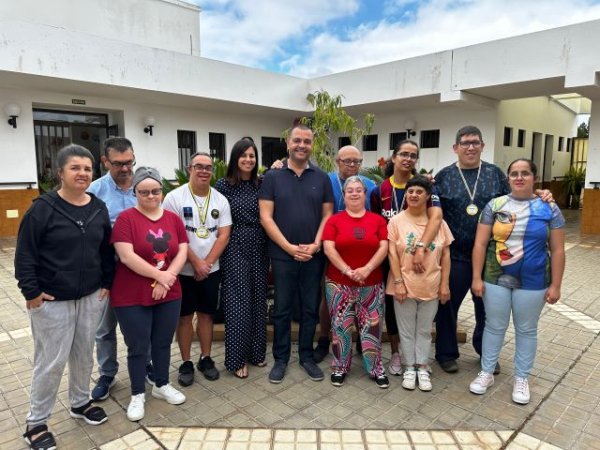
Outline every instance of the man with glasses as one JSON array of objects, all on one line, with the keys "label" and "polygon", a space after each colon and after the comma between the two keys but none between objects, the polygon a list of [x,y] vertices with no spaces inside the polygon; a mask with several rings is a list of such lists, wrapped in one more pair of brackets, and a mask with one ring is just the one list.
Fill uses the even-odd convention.
[{"label": "man with glasses", "polygon": [[313,343],[322,291],[321,282],[324,265],[324,257],[321,251],[321,236],[324,225],[333,210],[333,195],[330,182],[326,174],[310,163],[314,133],[304,125],[297,125],[292,128],[287,142],[288,148],[287,166],[279,170],[272,170],[266,173],[259,193],[259,203],[261,223],[270,239],[269,247],[275,287],[273,355],[275,363],[269,374],[269,382],[282,383],[291,354],[291,326],[293,303],[297,298],[300,303],[299,362],[312,381],[321,381],[325,376],[314,360]]},{"label": "man with glasses", "polygon": [[213,169],[213,161],[208,153],[195,153],[190,157],[189,174],[189,183],[175,189],[167,194],[162,207],[179,215],[183,221],[189,238],[188,259],[179,276],[182,289],[182,299],[180,317],[176,332],[182,360],[179,370],[178,382],[182,386],[190,386],[194,379],[194,365],[191,359],[191,346],[194,333],[193,324],[193,315],[197,316],[196,334],[200,343],[200,357],[196,366],[207,380],[214,381],[220,377],[211,356],[213,336],[213,318],[217,309],[220,278],[219,259],[228,243],[232,224],[230,207],[226,198],[210,186]]},{"label": "man with glasses", "polygon": [[[487,203],[493,198],[510,193],[510,189],[506,177],[500,168],[490,163],[481,160],[481,155],[485,146],[480,129],[473,126],[466,126],[458,130],[453,148],[459,160],[440,170],[435,177],[436,185],[440,198],[445,219],[455,239],[451,245],[450,300],[445,305],[440,304],[436,318],[436,359],[444,371],[451,373],[458,372],[457,360],[459,356],[458,344],[456,335],[458,311],[464,298],[471,287],[472,275],[472,264],[471,257],[479,215]],[[473,335],[473,346],[477,353],[481,356],[482,337],[485,324],[485,312],[483,302],[480,297],[473,296],[476,323]],[[501,368],[497,364],[494,374],[498,374]]]},{"label": "man with glasses", "polygon": [[[113,137],[104,140],[104,150],[101,160],[108,172],[91,184],[89,191],[105,202],[108,208],[111,225],[115,223],[117,217],[123,210],[136,206],[136,198],[132,189],[133,175],[133,168],[136,164],[135,157],[131,141],[122,137]],[[105,400],[109,395],[109,391],[116,381],[115,377],[118,371],[116,330],[117,322],[114,311],[109,302],[105,302],[105,310],[103,314],[96,333],[96,347],[98,367],[100,376],[91,394],[92,399],[96,401]],[[147,379],[152,382],[152,367],[148,358],[147,371]]]}]

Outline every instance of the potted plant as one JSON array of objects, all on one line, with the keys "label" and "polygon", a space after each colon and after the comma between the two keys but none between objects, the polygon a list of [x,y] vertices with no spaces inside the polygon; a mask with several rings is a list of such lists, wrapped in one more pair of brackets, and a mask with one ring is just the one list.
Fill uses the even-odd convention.
[{"label": "potted plant", "polygon": [[563,180],[563,189],[567,197],[567,203],[571,209],[579,209],[581,193],[585,182],[586,172],[585,168],[579,168],[572,165],[565,174]]}]

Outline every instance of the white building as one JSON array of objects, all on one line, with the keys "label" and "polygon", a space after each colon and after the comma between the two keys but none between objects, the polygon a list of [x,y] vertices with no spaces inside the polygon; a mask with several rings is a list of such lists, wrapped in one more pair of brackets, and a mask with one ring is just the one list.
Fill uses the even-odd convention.
[{"label": "white building", "polygon": [[[306,80],[207,59],[200,57],[199,8],[179,0],[56,0],[49,2],[25,0],[0,3],[0,109],[17,108],[16,128],[7,124],[0,126],[0,235],[15,235],[20,217],[37,194],[37,181],[52,171],[55,151],[72,141],[84,145],[99,156],[102,140],[110,133],[131,138],[139,163],[156,166],[168,179],[185,160],[190,150],[209,150],[225,158],[233,143],[244,135],[254,137],[264,164],[286,151],[277,140],[295,118],[311,112],[305,95],[320,89],[344,96],[344,106],[353,116],[368,112],[376,114],[375,128],[364,144],[365,165],[374,165],[379,157],[388,155],[392,144],[411,122],[423,147],[420,165],[436,171],[455,160],[451,147],[456,130],[467,123],[481,127],[486,143],[484,158],[504,167],[517,156],[534,157],[546,182],[565,173],[571,162],[570,143],[576,131],[576,114],[592,112],[592,117],[586,188],[600,180],[600,102],[591,102],[599,95],[600,54],[595,43],[600,42],[600,20]],[[600,209],[600,189],[586,191],[583,224],[592,222],[592,212]],[[590,231],[600,232],[600,224]]]}]

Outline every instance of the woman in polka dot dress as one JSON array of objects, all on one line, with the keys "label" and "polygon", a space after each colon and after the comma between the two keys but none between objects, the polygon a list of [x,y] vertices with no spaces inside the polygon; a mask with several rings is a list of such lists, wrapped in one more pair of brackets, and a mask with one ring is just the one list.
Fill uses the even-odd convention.
[{"label": "woman in polka dot dress", "polygon": [[257,173],[257,149],[253,141],[242,139],[234,144],[231,154],[226,177],[217,181],[215,188],[225,196],[230,203],[233,225],[229,243],[220,259],[223,277],[221,297],[223,302],[225,325],[225,367],[239,378],[246,378],[248,374],[248,363],[261,367],[265,365],[266,345],[267,274],[268,270],[267,241],[264,231],[260,224],[258,202],[259,181]]}]

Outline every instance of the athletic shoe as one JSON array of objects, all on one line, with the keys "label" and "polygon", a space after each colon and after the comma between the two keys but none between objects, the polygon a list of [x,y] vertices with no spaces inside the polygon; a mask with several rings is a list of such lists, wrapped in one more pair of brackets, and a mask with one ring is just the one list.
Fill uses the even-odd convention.
[{"label": "athletic shoe", "polygon": [[312,381],[321,381],[325,378],[323,372],[315,362],[311,360],[306,360],[308,361],[301,362],[300,365],[306,372]]},{"label": "athletic shoe", "polygon": [[432,389],[432,384],[430,378],[430,374],[428,370],[424,368],[419,368],[417,372],[418,386],[418,388],[422,391],[431,391]]},{"label": "athletic shoe", "polygon": [[402,375],[402,367],[400,353],[396,352],[392,354],[392,355],[388,369],[388,371],[391,375],[395,375],[397,376]]},{"label": "athletic shoe", "polygon": [[525,405],[529,403],[530,399],[530,394],[528,382],[528,378],[516,377],[515,376],[514,381],[512,396],[512,400],[516,403]]},{"label": "athletic shoe", "polygon": [[156,398],[165,400],[168,403],[174,405],[178,405],[183,403],[187,400],[184,394],[175,388],[169,383],[168,383],[160,387],[153,386],[152,391],[152,396]]},{"label": "athletic shoe", "polygon": [[454,373],[458,372],[459,368],[457,363],[456,360],[449,360],[447,361],[438,361],[438,362],[440,366],[445,372],[450,373]]},{"label": "athletic shoe", "polygon": [[316,363],[322,362],[329,353],[330,341],[328,337],[320,337],[316,346],[313,353],[313,358]]},{"label": "athletic shoe", "polygon": [[129,405],[127,409],[127,418],[131,421],[138,421],[144,418],[145,412],[145,406],[144,408],[145,400],[145,393],[140,393],[142,394],[132,395]]},{"label": "athletic shoe", "polygon": [[268,376],[268,380],[272,383],[277,384],[281,383],[285,375],[287,364],[283,362],[279,361],[275,361],[274,365],[271,370]]},{"label": "athletic shoe", "polygon": [[494,384],[494,378],[493,374],[481,371],[475,379],[471,383],[469,387],[470,392],[480,395],[485,394],[488,388]]},{"label": "athletic shoe", "polygon": [[416,386],[416,371],[414,367],[410,367],[405,369],[403,376],[402,387],[408,390],[414,390]]},{"label": "athletic shoe", "polygon": [[98,380],[96,385],[91,393],[90,398],[95,401],[101,401],[107,399],[109,395],[110,388],[116,384],[116,377],[112,377],[104,375],[101,375]]},{"label": "athletic shoe", "polygon": [[182,386],[186,387],[191,385],[194,380],[194,364],[190,361],[185,361],[180,365],[179,370],[178,383]]},{"label": "athletic shoe", "polygon": [[89,425],[99,425],[107,421],[108,418],[104,410],[100,407],[96,406],[92,406],[92,401],[90,400],[85,405],[78,407],[71,407],[70,412],[71,417],[75,418],[82,419]]},{"label": "athletic shoe", "polygon": [[383,374],[374,378],[374,380],[376,384],[379,388],[385,389],[389,387],[389,381],[387,376]]},{"label": "athletic shoe", "polygon": [[198,370],[203,373],[205,378],[210,381],[214,381],[218,379],[220,375],[218,370],[217,370],[213,361],[210,356],[204,356],[206,357],[201,357],[197,365]]},{"label": "athletic shoe", "polygon": [[345,373],[337,371],[336,371],[331,374],[331,384],[338,387],[343,385],[346,375]]}]

